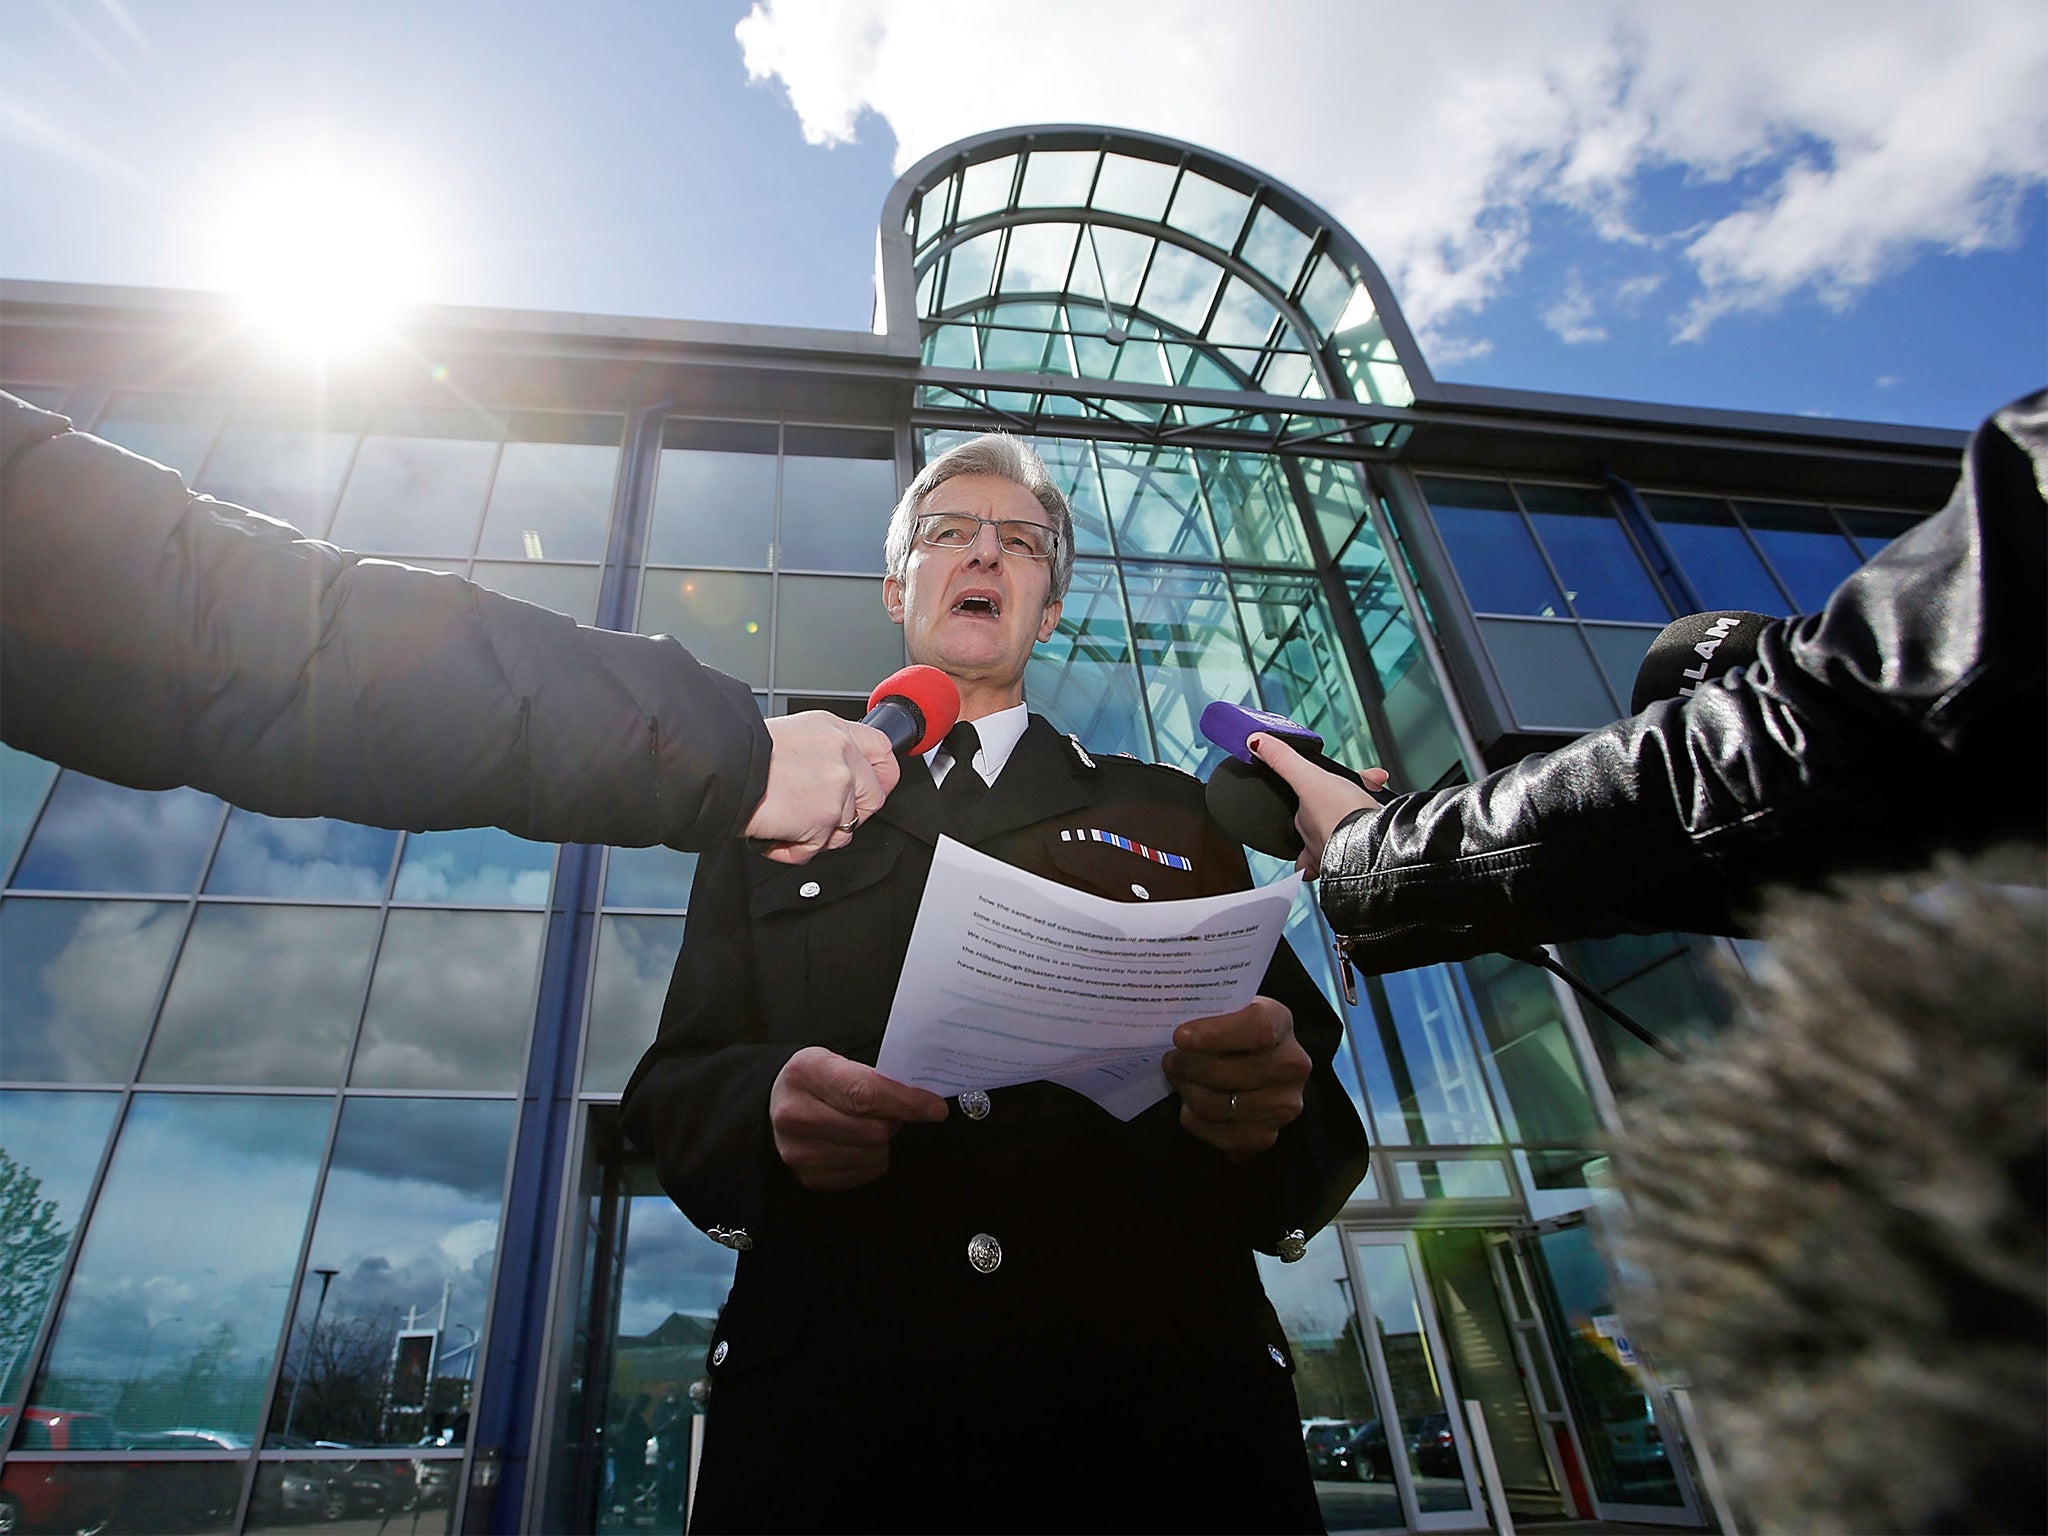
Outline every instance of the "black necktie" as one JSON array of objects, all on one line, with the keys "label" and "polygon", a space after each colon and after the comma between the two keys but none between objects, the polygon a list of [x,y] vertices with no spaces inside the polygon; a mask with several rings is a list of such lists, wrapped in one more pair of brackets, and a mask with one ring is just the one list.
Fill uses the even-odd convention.
[{"label": "black necktie", "polygon": [[940,801],[952,814],[962,812],[975,803],[986,793],[988,786],[974,766],[973,760],[980,748],[979,734],[971,723],[963,721],[956,724],[945,736],[942,745],[952,758],[952,765],[939,789]]}]

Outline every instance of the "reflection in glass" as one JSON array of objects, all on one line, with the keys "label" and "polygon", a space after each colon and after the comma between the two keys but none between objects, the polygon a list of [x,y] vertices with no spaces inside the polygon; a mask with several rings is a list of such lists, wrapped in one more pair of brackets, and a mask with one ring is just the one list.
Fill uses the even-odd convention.
[{"label": "reflection in glass", "polygon": [[1595,490],[1531,484],[1520,489],[1531,520],[1563,584],[1575,612],[1582,618],[1664,623],[1672,616],[1604,496]]},{"label": "reflection in glass", "polygon": [[120,1101],[114,1093],[0,1092],[0,1252],[5,1254],[5,1306],[0,1308],[0,1406],[21,1402],[21,1373],[50,1303],[57,1277],[76,1232],[93,1175]]},{"label": "reflection in glass", "polygon": [[1221,537],[1226,558],[1248,562],[1307,566],[1310,560],[1300,516],[1277,460],[1270,455],[1211,451],[1197,453],[1197,460]]},{"label": "reflection in glass", "polygon": [[1502,955],[1486,955],[1463,963],[1452,971],[1453,979],[1464,981],[1486,1040],[1497,1105],[1506,1120],[1509,1140],[1548,1143],[1590,1142],[1600,1135],[1600,1125],[1548,977],[1538,969]]},{"label": "reflection in glass", "polygon": [[193,890],[220,819],[222,802],[193,788],[138,792],[67,770],[59,778],[12,881],[16,887],[28,889],[187,893]]},{"label": "reflection in glass", "polygon": [[414,410],[381,413],[357,454],[333,524],[331,541],[343,547],[377,554],[467,556],[473,545],[498,449],[499,420],[463,410]]},{"label": "reflection in glass", "polygon": [[248,1446],[254,1434],[333,1107],[327,1098],[143,1093],[132,1101],[62,1309],[52,1352],[33,1400],[107,1414],[131,1432],[205,1429]]},{"label": "reflection in glass", "polygon": [[[111,1529],[118,1531],[176,1532],[181,1536],[226,1536],[235,1529],[234,1518],[241,1496],[246,1464],[237,1458],[200,1461],[127,1462],[121,1469],[116,1487],[119,1501]],[[117,1438],[131,1450],[221,1451],[223,1442],[240,1438],[209,1433],[137,1433],[122,1431]],[[245,1443],[231,1448],[246,1452]]]},{"label": "reflection in glass", "polygon": [[604,894],[605,906],[686,909],[697,864],[697,854],[656,845],[643,848],[613,848],[609,853]]},{"label": "reflection in glass", "polygon": [[728,433],[751,431],[752,437],[725,445],[716,436],[704,446],[683,446],[703,436],[704,428],[682,436],[689,423],[668,423],[658,469],[646,554],[648,565],[686,564],[766,569],[773,541],[777,472],[775,428],[728,429]]},{"label": "reflection in glass", "polygon": [[1480,619],[1477,626],[1516,719],[1523,727],[1583,731],[1615,719],[1626,713],[1622,702],[1611,694],[1576,625],[1507,619]]},{"label": "reflection in glass", "polygon": [[273,817],[233,808],[205,884],[207,894],[331,899],[343,901],[379,901],[383,896],[399,834],[394,831],[317,818],[290,819]]},{"label": "reflection in glass", "polygon": [[610,527],[613,486],[620,458],[617,419],[609,419],[610,442],[508,442],[502,453],[477,551],[482,559],[602,561]]},{"label": "reflection in glass", "polygon": [[407,1536],[449,1536],[453,1529],[455,1481],[461,1469],[460,1458],[365,1458],[353,1460],[278,1460],[259,1464],[243,1536],[298,1536],[327,1522],[355,1522],[336,1529],[403,1533]]},{"label": "reflection in glass", "polygon": [[1465,1145],[1498,1142],[1502,1137],[1471,1042],[1456,988],[1447,967],[1441,965],[1387,975],[1379,980],[1393,1017],[1381,1023],[1381,1035],[1401,1096],[1401,1111],[1413,1141],[1441,1145]]},{"label": "reflection in glass", "polygon": [[776,682],[780,689],[866,691],[903,665],[903,633],[885,611],[879,580],[790,576],[782,578],[777,605]]},{"label": "reflection in glass", "polygon": [[359,1012],[379,915],[376,909],[203,904],[195,915],[141,1076],[148,1082],[330,1087],[338,1082]]},{"label": "reflection in glass", "polygon": [[1401,1159],[1396,1162],[1396,1184],[1402,1199],[1413,1202],[1468,1199],[1504,1200],[1512,1195],[1512,1187],[1505,1165],[1490,1159]]},{"label": "reflection in glass", "polygon": [[1215,559],[1216,548],[1201,501],[1192,454],[1186,449],[1099,444],[1097,450],[1118,545],[1124,554],[1171,558]]},{"label": "reflection in glass", "polygon": [[1160,759],[1204,778],[1223,754],[1199,733],[1198,719],[1210,701],[1223,700],[1257,707],[1259,696],[1238,633],[1229,584],[1221,572],[1127,565],[1124,570],[1134,636]]},{"label": "reflection in glass", "polygon": [[542,914],[393,910],[380,951],[351,1082],[357,1087],[515,1090],[522,1082],[544,923]]},{"label": "reflection in glass", "polygon": [[4,1008],[0,1008],[0,1077],[24,1081],[89,1082],[124,1081],[132,1071],[183,928],[184,904],[10,899],[0,904],[0,980],[5,984]]},{"label": "reflection in glass", "polygon": [[596,958],[582,1091],[594,1093],[621,1093],[636,1063],[652,1042],[684,930],[681,918],[608,916],[602,918]]},{"label": "reflection in glass", "polygon": [[[367,1446],[409,1445],[445,1435],[459,1445],[466,1434],[476,1351],[488,1302],[506,1161],[517,1106],[510,1100],[353,1098],[344,1107],[320,1204],[286,1361],[270,1411],[268,1432],[284,1437]],[[425,1369],[411,1377],[393,1370],[409,1350],[421,1354]],[[407,1331],[430,1335],[415,1345],[404,1341]]]},{"label": "reflection in glass", "polygon": [[1329,755],[1358,769],[1378,764],[1379,758],[1366,727],[1364,713],[1319,584],[1313,577],[1236,575],[1231,582],[1266,706],[1318,732]]},{"label": "reflection in glass", "polygon": [[1033,707],[1064,732],[1072,732],[1093,752],[1127,752],[1149,761],[1152,755],[1116,568],[1103,562],[1085,561],[1076,564],[1057,629],[1051,639],[1034,648],[1026,669],[1026,693]]},{"label": "reflection in glass", "polygon": [[879,572],[884,569],[883,542],[897,491],[891,439],[882,436],[873,444],[875,452],[858,457],[814,457],[798,451],[807,436],[819,436],[819,429],[789,429],[790,451],[783,460],[778,566],[783,569]]},{"label": "reflection in glass", "polygon": [[1862,563],[1858,550],[1844,537],[1824,508],[1741,502],[1736,505],[1783,586],[1791,593],[1798,613],[1816,612],[1824,606],[1835,587]]},{"label": "reflection in glass", "polygon": [[221,500],[283,520],[317,538],[325,534],[335,499],[353,456],[359,423],[353,413],[344,411],[324,417],[317,410],[280,404],[246,406],[220,436],[195,487]]},{"label": "reflection in glass", "polygon": [[1475,612],[1553,617],[1567,610],[1505,483],[1425,478],[1421,482],[1436,525]]},{"label": "reflection in glass", "polygon": [[0,876],[9,869],[42,804],[44,794],[57,775],[57,766],[20,750],[0,744]]},{"label": "reflection in glass", "polygon": [[477,561],[471,579],[491,590],[562,613],[585,625],[595,624],[601,591],[602,571],[600,567]]},{"label": "reflection in glass", "polygon": [[1436,1360],[1425,1326],[1416,1280],[1404,1247],[1398,1242],[1356,1241],[1355,1253],[1373,1317],[1394,1400],[1392,1406],[1402,1434],[1397,1454],[1405,1454],[1419,1509],[1426,1512],[1468,1509],[1471,1501],[1443,1390],[1443,1363]]},{"label": "reflection in glass", "polygon": [[770,577],[716,572],[649,570],[644,575],[638,628],[641,633],[674,635],[699,661],[762,689],[768,686],[769,614],[772,597]]},{"label": "reflection in glass", "polygon": [[[1081,554],[1110,552],[1108,522],[1092,448],[1084,439],[1042,438],[1032,442],[1051,478],[1067,496],[1074,525],[1075,549]],[[928,433],[926,439],[927,462],[944,450],[938,441],[944,434]]]},{"label": "reflection in glass", "polygon": [[1787,614],[1791,607],[1765,569],[1744,533],[1736,524],[1725,503],[1707,498],[1645,493],[1641,498],[1703,606],[1711,608],[1738,608],[1774,616]]},{"label": "reflection in glass", "polygon": [[408,834],[394,892],[397,902],[540,906],[548,900],[555,846],[524,839],[497,828],[467,828],[444,831]]},{"label": "reflection in glass", "polygon": [[210,397],[124,392],[116,396],[91,429],[94,434],[180,472],[190,485],[204,461],[223,412],[223,401]]}]

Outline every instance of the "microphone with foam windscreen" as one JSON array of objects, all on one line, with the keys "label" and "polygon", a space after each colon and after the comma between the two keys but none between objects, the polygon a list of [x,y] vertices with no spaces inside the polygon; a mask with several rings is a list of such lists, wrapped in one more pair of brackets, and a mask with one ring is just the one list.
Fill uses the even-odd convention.
[{"label": "microphone with foam windscreen", "polygon": [[898,670],[875,688],[862,723],[882,730],[898,755],[920,755],[936,746],[957,721],[961,704],[958,688],[953,679],[936,667],[914,664]]},{"label": "microphone with foam windscreen", "polygon": [[1315,765],[1364,788],[1360,774],[1322,754],[1321,735],[1283,716],[1217,700],[1206,707],[1198,723],[1204,737],[1230,754],[1213,772],[1204,790],[1207,809],[1218,825],[1246,846],[1278,858],[1293,860],[1302,852],[1303,842],[1294,824],[1299,798],[1288,784],[1252,754],[1247,743],[1252,734],[1276,735]]},{"label": "microphone with foam windscreen", "polygon": [[1701,686],[1755,660],[1762,628],[1779,621],[1757,613],[1740,610],[1715,610],[1682,617],[1669,624],[1654,640],[1640,663],[1630,704],[1632,715],[1663,699],[1689,697]]}]

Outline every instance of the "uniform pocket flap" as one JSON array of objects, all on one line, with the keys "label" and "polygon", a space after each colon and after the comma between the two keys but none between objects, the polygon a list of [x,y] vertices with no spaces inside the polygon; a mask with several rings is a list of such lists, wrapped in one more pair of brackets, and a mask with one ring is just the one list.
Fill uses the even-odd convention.
[{"label": "uniform pocket flap", "polygon": [[786,866],[762,858],[750,861],[750,908],[756,917],[820,908],[875,886],[887,877],[897,862],[898,848],[889,842],[867,847],[850,847],[821,855],[804,865]]}]

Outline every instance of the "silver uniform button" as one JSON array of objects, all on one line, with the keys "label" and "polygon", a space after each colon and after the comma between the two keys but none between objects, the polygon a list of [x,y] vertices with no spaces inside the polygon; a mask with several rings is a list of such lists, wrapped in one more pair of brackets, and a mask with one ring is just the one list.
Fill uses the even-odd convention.
[{"label": "silver uniform button", "polygon": [[1001,1245],[991,1234],[979,1233],[972,1238],[967,1247],[967,1255],[970,1265],[978,1272],[984,1275],[993,1274],[1001,1265],[1003,1258]]},{"label": "silver uniform button", "polygon": [[970,1120],[981,1121],[989,1115],[991,1108],[991,1099],[985,1091],[971,1090],[958,1095],[958,1101],[962,1111]]},{"label": "silver uniform button", "polygon": [[1140,900],[1150,900],[1150,894],[1147,888],[1140,884],[1134,883],[1130,887],[1133,894]]},{"label": "silver uniform button", "polygon": [[811,899],[817,897],[821,892],[821,885],[815,881],[807,881],[799,887],[799,895],[805,899]]},{"label": "silver uniform button", "polygon": [[723,1364],[729,1354],[729,1345],[727,1340],[720,1340],[714,1347],[709,1360],[713,1366],[719,1366]]},{"label": "silver uniform button", "polygon": [[1283,1263],[1296,1263],[1305,1256],[1308,1246],[1307,1234],[1301,1229],[1292,1229],[1285,1233],[1276,1244],[1278,1254]]},{"label": "silver uniform button", "polygon": [[1275,1365],[1284,1368],[1287,1363],[1285,1355],[1278,1346],[1269,1344],[1268,1349],[1269,1356]]}]

